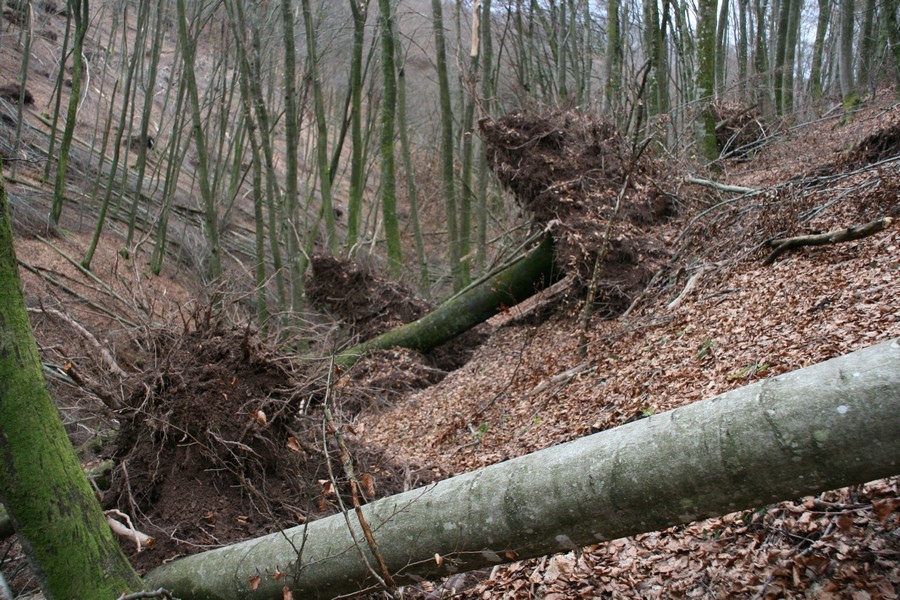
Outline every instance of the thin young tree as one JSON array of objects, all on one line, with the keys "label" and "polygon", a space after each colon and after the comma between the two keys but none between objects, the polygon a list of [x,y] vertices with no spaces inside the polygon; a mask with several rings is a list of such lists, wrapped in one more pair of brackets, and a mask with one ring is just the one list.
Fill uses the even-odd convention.
[{"label": "thin young tree", "polygon": [[84,68],[83,51],[84,42],[89,24],[89,0],[68,0],[68,9],[74,21],[75,27],[72,55],[73,60],[70,95],[66,118],[66,122],[57,157],[57,168],[54,187],[54,195],[50,213],[50,221],[53,226],[58,225],[63,206],[65,194],[65,179],[69,152],[73,141],[81,92]]},{"label": "thin young tree", "polygon": [[446,48],[441,0],[432,0],[432,14],[439,93],[441,132],[440,154],[442,187],[448,231],[448,245],[450,266],[454,290],[459,291],[463,286],[463,277],[460,262],[461,254],[457,218],[458,220],[454,173],[453,118],[446,55]]},{"label": "thin young tree", "polygon": [[822,70],[824,50],[826,33],[828,29],[832,8],[832,4],[831,0],[818,0],[818,13],[816,30],[812,52],[812,60],[809,79],[809,93],[811,98],[814,102],[821,98],[823,93],[822,80]]},{"label": "thin young tree", "polygon": [[197,176],[204,208],[204,227],[209,248],[209,258],[207,268],[210,283],[218,283],[222,274],[221,251],[219,239],[218,212],[217,205],[210,185],[209,174],[209,159],[206,136],[204,132],[197,81],[195,71],[195,60],[196,40],[189,37],[185,0],[176,0],[178,36],[182,54],[183,75],[185,82],[192,123],[193,139],[197,156]]}]

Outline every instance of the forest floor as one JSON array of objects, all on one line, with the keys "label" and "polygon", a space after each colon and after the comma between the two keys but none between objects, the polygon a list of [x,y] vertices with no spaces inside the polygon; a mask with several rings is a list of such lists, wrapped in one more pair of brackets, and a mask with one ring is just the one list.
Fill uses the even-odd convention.
[{"label": "forest floor", "polygon": [[[744,189],[720,189],[688,181],[689,167],[667,181],[665,193],[676,210],[653,225],[652,270],[642,275],[643,289],[609,294],[586,330],[587,355],[579,353],[581,290],[561,294],[526,314],[516,307],[481,327],[465,353],[458,344],[427,360],[405,351],[388,351],[364,360],[336,384],[335,420],[343,427],[364,484],[376,497],[408,489],[639,419],[900,336],[900,226],[900,168],[900,106],[885,94],[862,105],[847,124],[837,112],[802,126],[767,128],[769,139],[750,156],[720,162],[714,180]],[[329,391],[328,362],[303,360],[263,343],[233,312],[217,312],[196,301],[188,265],[157,277],[146,272],[144,252],[123,259],[117,238],[103,237],[90,275],[77,267],[90,235],[71,220],[57,233],[42,228],[26,202],[38,178],[23,168],[22,183],[9,182],[24,289],[50,385],[70,435],[90,468],[114,458],[111,482],[96,478],[105,506],[126,512],[156,543],[140,551],[127,539],[122,544],[141,571],[180,556],[266,533],[333,512],[341,479],[317,404]],[[519,598],[621,597],[780,598],[897,598],[900,588],[900,480],[896,477],[533,560],[522,561],[407,589],[410,597]],[[368,306],[343,307],[365,334],[417,317],[425,308],[389,283],[340,264],[330,266],[331,290],[370,290]],[[841,229],[892,216],[889,227],[863,240],[790,251],[765,266],[770,238]],[[13,537],[0,547],[1,568],[19,594],[35,588]],[[640,264],[640,246],[631,262],[611,256],[609,267]],[[637,221],[612,234],[624,244]]]},{"label": "forest floor", "polygon": [[[687,183],[676,192],[680,203],[693,204],[692,217],[712,206],[720,207],[693,223],[694,242],[678,247],[677,238],[684,239],[686,219],[673,219],[669,246],[675,253],[662,281],[652,284],[627,318],[594,319],[589,326],[586,359],[578,352],[580,303],[563,301],[548,320],[536,323],[510,315],[467,364],[436,385],[396,398],[389,407],[364,411],[359,420],[369,442],[448,475],[462,473],[684,405],[756,381],[824,361],[900,335],[900,229],[896,224],[866,240],[790,251],[767,267],[767,239],[841,229],[900,213],[900,109],[888,96],[865,107],[846,125],[838,114],[781,132],[753,158],[722,162],[716,181],[766,192],[715,191]],[[716,598],[896,598],[900,590],[900,478],[892,478],[589,547],[556,556],[501,565],[488,572],[456,576],[431,589],[431,598],[446,594],[464,598],[681,597]]]}]

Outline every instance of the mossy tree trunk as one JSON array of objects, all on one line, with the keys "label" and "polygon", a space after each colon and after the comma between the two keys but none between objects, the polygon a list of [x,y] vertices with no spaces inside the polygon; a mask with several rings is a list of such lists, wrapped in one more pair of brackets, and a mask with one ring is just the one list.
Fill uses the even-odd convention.
[{"label": "mossy tree trunk", "polygon": [[717,4],[715,0],[698,0],[697,53],[698,66],[697,73],[697,87],[700,103],[700,115],[701,125],[700,138],[702,153],[708,160],[712,161],[719,157],[716,135],[716,115],[714,107],[715,59],[716,13]]},{"label": "mossy tree trunk", "polygon": [[114,539],[92,489],[73,450],[45,384],[37,348],[27,316],[18,273],[6,196],[0,176],[0,465],[0,495],[12,518],[17,532],[42,589],[48,598],[113,598],[141,588],[141,582]]},{"label": "mossy tree trunk", "polygon": [[[897,474],[900,445],[900,339],[763,381],[722,395],[378,501],[363,507],[366,522],[374,533],[386,564],[400,584],[562,551],[811,494]],[[153,587],[163,586],[184,600],[241,598],[282,599],[286,584],[297,598],[317,598],[372,589],[376,582],[361,556],[368,548],[355,548],[343,514],[170,563],[151,571],[145,578]],[[355,523],[356,540],[363,536]]]},{"label": "mossy tree trunk", "polygon": [[553,248],[550,236],[524,257],[496,275],[487,278],[445,302],[435,310],[416,321],[394,329],[345,351],[336,358],[336,364],[346,367],[355,363],[361,355],[368,351],[396,347],[403,347],[421,351],[427,351],[465,332],[504,309],[524,300],[552,282],[554,278]]},{"label": "mossy tree trunk", "polygon": [[381,42],[382,89],[380,147],[381,171],[381,195],[384,231],[389,269],[393,277],[398,277],[402,274],[403,261],[401,240],[397,210],[396,185],[395,134],[395,121],[397,101],[397,84],[395,68],[394,27],[392,0],[379,0],[379,7],[381,22],[380,34]]},{"label": "mossy tree trunk", "polygon": [[65,193],[65,179],[68,157],[74,136],[81,90],[84,67],[83,54],[83,44],[89,24],[89,0],[69,0],[67,8],[75,23],[74,42],[72,53],[73,59],[70,94],[65,126],[57,158],[57,169],[54,190],[54,196],[50,214],[50,221],[54,226],[58,224],[62,210]]}]

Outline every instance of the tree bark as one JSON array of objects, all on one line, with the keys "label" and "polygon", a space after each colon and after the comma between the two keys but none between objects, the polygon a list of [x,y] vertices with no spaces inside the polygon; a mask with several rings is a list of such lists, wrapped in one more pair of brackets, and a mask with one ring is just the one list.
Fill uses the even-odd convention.
[{"label": "tree bark", "polygon": [[718,158],[719,153],[716,135],[716,117],[713,102],[714,97],[715,69],[716,0],[699,0],[698,5],[697,48],[698,67],[697,72],[697,86],[699,97],[701,129],[700,138],[702,152],[705,158],[712,161]]},{"label": "tree bark", "polygon": [[141,581],[120,550],[65,432],[55,406],[45,385],[41,363],[25,308],[14,249],[6,196],[0,176],[0,465],[0,493],[41,587],[48,598],[112,598],[141,588]]},{"label": "tree bark", "polygon": [[[398,584],[556,552],[685,523],[738,510],[897,474],[900,440],[900,338],[855,353],[741,388],[712,398],[369,504],[362,511]],[[184,600],[238,598],[281,598],[286,580],[297,598],[328,597],[370,588],[373,579],[359,556],[368,549],[354,549],[343,515],[338,515],[261,538],[182,559],[151,571],[144,579],[153,587],[165,587]],[[275,580],[276,569],[289,576]],[[248,591],[252,582],[259,582],[255,592]],[[299,559],[294,549],[304,547]]]},{"label": "tree bark", "polygon": [[397,100],[397,86],[395,63],[393,8],[390,0],[379,0],[379,8],[381,20],[381,28],[380,32],[382,55],[381,59],[382,73],[382,87],[380,147],[381,171],[380,176],[383,223],[389,269],[393,277],[398,277],[402,274],[403,260],[396,197],[395,123]]},{"label": "tree bark", "polygon": [[825,233],[770,240],[768,244],[775,248],[764,261],[763,265],[771,265],[780,255],[789,250],[805,246],[815,246],[833,244],[857,240],[873,235],[889,227],[893,224],[894,219],[890,217],[883,217],[865,224],[844,229],[835,230]]},{"label": "tree bark", "polygon": [[454,173],[453,113],[451,103],[441,0],[432,0],[432,17],[435,40],[435,52],[439,91],[441,131],[441,178],[449,240],[448,244],[450,268],[453,280],[454,292],[462,288],[463,277],[460,262],[461,255],[459,234],[457,225],[458,221]]},{"label": "tree bark", "polygon": [[515,305],[553,282],[555,275],[554,271],[552,241],[548,235],[543,242],[523,258],[496,275],[489,278],[445,302],[435,310],[418,320],[387,332],[341,353],[335,360],[338,365],[348,367],[355,363],[361,355],[368,351],[396,347],[403,347],[421,351],[427,351],[461,334],[508,307]]}]

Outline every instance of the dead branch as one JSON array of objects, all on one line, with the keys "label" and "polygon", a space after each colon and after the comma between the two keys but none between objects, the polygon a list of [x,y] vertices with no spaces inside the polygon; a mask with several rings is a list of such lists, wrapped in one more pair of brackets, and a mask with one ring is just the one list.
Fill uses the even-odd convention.
[{"label": "dead branch", "polygon": [[[148,535],[135,529],[129,516],[119,511],[114,509],[106,511],[107,521],[112,531],[116,534],[133,540],[137,547],[137,552],[141,552],[144,547],[148,548],[152,548],[154,544],[154,539]],[[125,523],[119,521],[111,515],[124,519]]]},{"label": "dead branch", "polygon": [[[332,377],[335,372],[334,358],[332,358],[326,385],[326,397],[323,403],[324,414],[323,427],[323,446],[326,452],[326,463],[330,479],[335,491],[335,496],[345,520],[350,534],[369,572],[391,595],[395,595],[398,588],[388,568],[368,523],[363,513],[361,504],[359,500],[359,483],[356,476],[351,456],[340,430],[335,424],[328,401],[332,391]],[[352,504],[367,544],[374,557],[378,567],[378,572],[371,566],[358,541],[349,520],[349,514],[342,500],[327,452],[326,434],[329,430],[333,433],[338,444],[341,462],[350,483]]]},{"label": "dead branch", "polygon": [[99,351],[101,359],[109,368],[111,372],[119,377],[123,378],[128,375],[117,363],[107,348],[102,345],[86,328],[69,315],[58,310],[41,306],[40,310],[46,314],[59,318],[69,325],[97,350]]},{"label": "dead branch", "polygon": [[894,220],[890,217],[883,217],[865,224],[820,234],[800,236],[770,240],[767,244],[775,248],[762,263],[770,266],[780,255],[789,250],[805,246],[815,246],[833,244],[865,238],[881,231],[891,226]]},{"label": "dead branch", "polygon": [[739,186],[719,183],[706,179],[694,177],[686,177],[685,182],[712,188],[721,191],[745,194],[756,194],[760,192],[760,190]]},{"label": "dead branch", "polygon": [[676,310],[687,296],[694,288],[703,275],[712,268],[710,265],[702,265],[695,274],[691,276],[680,294],[667,305],[667,309],[671,311]]}]

